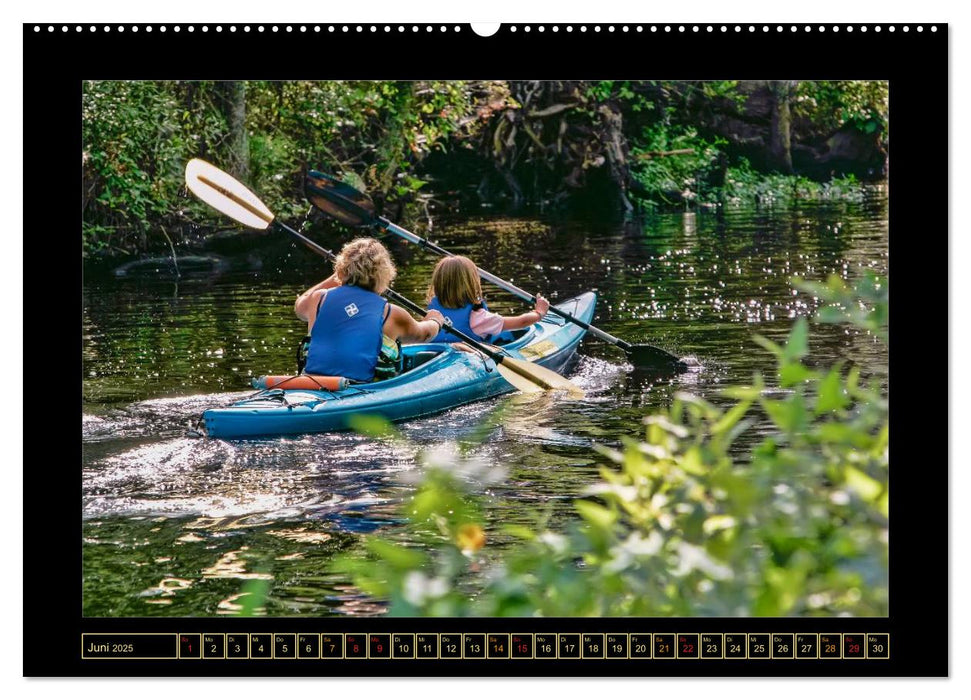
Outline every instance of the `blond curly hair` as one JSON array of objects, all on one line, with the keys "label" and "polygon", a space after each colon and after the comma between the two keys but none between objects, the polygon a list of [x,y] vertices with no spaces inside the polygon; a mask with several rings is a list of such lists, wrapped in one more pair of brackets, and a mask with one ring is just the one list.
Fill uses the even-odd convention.
[{"label": "blond curly hair", "polygon": [[334,270],[341,284],[360,287],[370,291],[376,291],[382,288],[387,288],[396,277],[397,271],[388,251],[380,242],[373,238],[361,237],[351,241],[344,246],[337,257]]}]

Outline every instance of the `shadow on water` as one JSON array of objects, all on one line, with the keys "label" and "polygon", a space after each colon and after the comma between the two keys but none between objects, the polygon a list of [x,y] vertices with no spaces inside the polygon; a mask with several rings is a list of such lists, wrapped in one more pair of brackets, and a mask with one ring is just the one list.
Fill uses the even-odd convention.
[{"label": "shadow on water", "polygon": [[[418,471],[422,449],[465,450],[488,463],[505,466],[509,478],[491,491],[489,522],[533,524],[542,509],[557,521],[570,517],[570,502],[598,473],[594,442],[617,444],[622,435],[639,435],[643,415],[668,403],[675,391],[691,391],[717,403],[722,385],[749,382],[754,372],[772,373],[772,358],[750,339],[754,331],[781,342],[796,316],[812,316],[817,302],[791,286],[793,275],[821,281],[832,272],[851,280],[865,269],[887,272],[887,200],[878,194],[859,203],[805,203],[785,209],[744,209],[654,216],[636,224],[489,216],[437,222],[432,237],[449,250],[467,255],[519,286],[563,298],[590,288],[598,291],[597,325],[614,335],[697,357],[701,365],[673,379],[634,370],[620,351],[588,337],[569,373],[587,393],[584,398],[509,395],[400,425],[403,441],[376,440],[349,433],[244,441],[219,441],[184,437],[205,408],[244,397],[252,375],[291,371],[294,347],[305,330],[291,313],[295,295],[330,272],[328,267],[283,239],[265,241],[241,263],[220,267],[220,275],[171,281],[139,275],[90,279],[84,284],[82,433],[84,606],[85,615],[217,615],[238,612],[242,585],[253,579],[272,582],[263,613],[275,615],[370,615],[383,611],[331,571],[335,554],[360,549],[360,535],[395,523],[396,505],[409,493],[408,476]],[[810,363],[826,364],[851,357],[869,375],[887,382],[887,350],[870,337],[841,327],[812,324]],[[396,290],[421,299],[436,260],[396,240],[386,240],[400,267]],[[489,306],[503,313],[522,312],[521,303],[489,288]],[[502,537],[493,532],[490,541],[501,548]],[[758,423],[751,439],[769,428]]]}]

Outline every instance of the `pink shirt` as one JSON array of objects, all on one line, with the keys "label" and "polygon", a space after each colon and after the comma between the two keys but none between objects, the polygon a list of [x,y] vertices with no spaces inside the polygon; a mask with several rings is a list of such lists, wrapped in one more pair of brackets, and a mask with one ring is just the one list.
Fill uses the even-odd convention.
[{"label": "pink shirt", "polygon": [[503,319],[501,315],[484,309],[476,309],[470,314],[469,323],[472,330],[481,337],[494,336],[502,332],[503,328]]}]

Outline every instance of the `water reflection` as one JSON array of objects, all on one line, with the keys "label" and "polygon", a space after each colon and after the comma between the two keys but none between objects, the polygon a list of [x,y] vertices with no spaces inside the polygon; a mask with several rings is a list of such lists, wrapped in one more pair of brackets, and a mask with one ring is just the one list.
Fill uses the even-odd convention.
[{"label": "water reflection", "polygon": [[[184,279],[179,284],[135,276],[88,279],[83,290],[83,414],[84,606],[87,615],[234,615],[245,603],[241,585],[253,577],[273,583],[261,614],[374,615],[384,611],[332,571],[336,554],[359,551],[361,534],[396,523],[396,504],[408,494],[423,451],[445,446],[507,470],[506,480],[490,488],[490,523],[533,523],[541,516],[560,522],[570,516],[570,501],[597,476],[599,461],[593,443],[617,444],[621,436],[639,434],[644,413],[668,404],[674,392],[687,390],[719,403],[721,385],[750,382],[754,372],[772,373],[772,357],[750,339],[754,331],[781,342],[795,317],[812,315],[818,302],[792,287],[791,276],[820,280],[833,273],[852,280],[866,268],[887,272],[887,200],[877,195],[860,203],[801,204],[793,208],[705,211],[658,215],[636,224],[491,217],[436,222],[436,241],[525,288],[564,298],[590,288],[599,292],[597,325],[619,337],[698,357],[698,365],[675,379],[654,376],[631,367],[621,351],[592,339],[585,340],[570,375],[587,394],[581,401],[561,396],[507,396],[399,425],[402,441],[338,434],[230,442],[186,438],[205,408],[242,398],[252,375],[291,371],[294,347],[304,330],[291,312],[295,295],[330,272],[329,267],[283,239],[261,238],[261,247],[217,277]],[[871,377],[887,382],[886,347],[859,331],[813,325],[810,364],[853,358]],[[395,239],[386,241],[399,264],[398,291],[421,299],[436,259]],[[490,307],[506,313],[523,311],[520,302],[488,289]],[[502,548],[504,534],[489,530],[490,547]],[[768,428],[756,423],[750,440]]]}]

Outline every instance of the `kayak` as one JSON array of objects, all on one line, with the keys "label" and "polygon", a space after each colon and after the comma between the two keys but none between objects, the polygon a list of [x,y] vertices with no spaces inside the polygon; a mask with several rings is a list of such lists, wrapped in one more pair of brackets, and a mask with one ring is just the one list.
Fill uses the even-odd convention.
[{"label": "kayak", "polygon": [[[378,416],[390,421],[401,421],[439,413],[455,407],[514,391],[514,387],[499,374],[492,359],[480,355],[456,350],[448,343],[427,343],[402,346],[404,372],[395,377],[373,383],[355,384],[334,390],[286,389],[267,389],[225,407],[206,410],[203,415],[206,435],[216,438],[240,438],[330,432],[350,429],[353,416]],[[551,312],[539,322],[525,329],[504,333],[508,338],[495,344],[512,357],[534,362],[559,373],[565,368],[583,337],[586,330]],[[592,321],[596,303],[596,293],[587,292],[555,305],[587,324]]]}]

